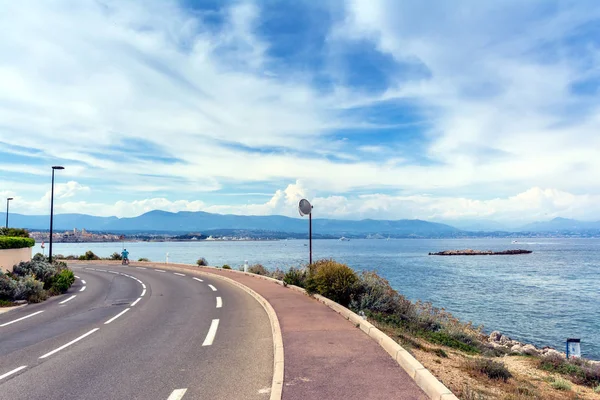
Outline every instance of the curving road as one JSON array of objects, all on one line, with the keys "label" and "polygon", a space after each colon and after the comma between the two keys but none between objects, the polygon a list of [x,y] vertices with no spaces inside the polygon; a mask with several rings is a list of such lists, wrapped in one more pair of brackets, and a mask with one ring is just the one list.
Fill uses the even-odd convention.
[{"label": "curving road", "polygon": [[95,264],[73,266],[77,278],[69,292],[40,304],[31,304],[0,315],[0,400],[131,399],[268,399],[273,375],[273,341],[268,317],[261,305],[244,291],[221,280],[157,269]]}]

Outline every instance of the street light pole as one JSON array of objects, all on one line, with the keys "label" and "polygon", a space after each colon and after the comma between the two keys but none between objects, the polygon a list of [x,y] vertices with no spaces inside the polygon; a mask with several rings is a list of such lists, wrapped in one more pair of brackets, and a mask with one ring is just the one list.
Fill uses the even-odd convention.
[{"label": "street light pole", "polygon": [[14,199],[12,197],[8,197],[10,198],[7,198],[6,217],[6,224],[5,226],[8,230],[9,213],[9,202]]},{"label": "street light pole", "polygon": [[49,262],[52,263],[52,254],[53,234],[53,208],[54,186],[54,174],[55,170],[62,170],[65,168],[61,166],[52,166],[52,175],[51,198],[51,203],[50,222],[50,226],[49,249]]}]

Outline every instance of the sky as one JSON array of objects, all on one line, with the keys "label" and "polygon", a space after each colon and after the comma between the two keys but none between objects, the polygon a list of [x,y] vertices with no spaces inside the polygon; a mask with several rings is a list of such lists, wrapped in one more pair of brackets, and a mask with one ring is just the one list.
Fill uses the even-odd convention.
[{"label": "sky", "polygon": [[476,220],[522,223],[558,217],[600,221],[600,9],[595,0],[561,1],[501,1],[299,0],[227,1],[205,0],[49,0],[41,2],[3,2],[0,12],[0,198],[13,197],[11,211],[24,214],[49,214],[51,165],[66,167],[56,173],[55,212],[127,217],[154,210],[297,216],[297,202],[304,197],[313,203],[315,217],[350,219],[420,219],[449,222]]}]

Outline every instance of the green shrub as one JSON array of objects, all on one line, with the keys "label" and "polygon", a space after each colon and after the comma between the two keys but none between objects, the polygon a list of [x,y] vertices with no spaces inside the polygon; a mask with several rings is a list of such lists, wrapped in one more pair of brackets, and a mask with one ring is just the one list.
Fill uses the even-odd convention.
[{"label": "green shrub", "polygon": [[45,301],[49,296],[48,292],[44,290],[40,290],[42,291],[37,291],[31,294],[27,299],[29,303],[39,303]]},{"label": "green shrub", "polygon": [[592,364],[583,359],[577,358],[573,358],[568,360],[564,357],[556,354],[541,358],[539,364],[539,368],[550,372],[554,372],[569,377],[574,383],[594,387],[600,384],[600,365],[596,364]]},{"label": "green shrub", "polygon": [[229,269],[230,271],[231,267],[228,265],[226,264],[222,266],[222,269]]},{"label": "green shrub", "polygon": [[3,227],[1,228],[0,229],[0,236],[21,237],[25,238],[29,238],[30,237],[29,233],[26,229],[16,228],[7,228]]},{"label": "green shrub", "polygon": [[196,263],[199,266],[208,266],[208,264],[207,260],[203,257],[202,257],[198,259]]},{"label": "green shrub", "polygon": [[4,300],[8,300],[10,301],[14,299],[15,292],[17,284],[16,280],[12,279],[9,275],[0,272],[0,299]]},{"label": "green shrub", "polygon": [[289,285],[293,285],[304,288],[306,283],[307,275],[308,275],[306,269],[292,267],[284,274],[283,281]]},{"label": "green shrub", "polygon": [[100,257],[96,255],[90,250],[89,250],[83,255],[79,256],[79,260],[100,260]]},{"label": "green shrub", "polygon": [[67,291],[73,283],[74,283],[75,279],[73,271],[66,269],[61,270],[54,278],[51,288],[55,293],[63,293]]},{"label": "green shrub", "polygon": [[149,262],[151,261],[147,258],[139,258],[138,261],[141,262]]},{"label": "green shrub", "polygon": [[597,386],[593,389],[594,393],[600,393],[600,385]]},{"label": "green shrub", "polygon": [[554,380],[551,384],[552,387],[557,390],[570,391],[572,387],[571,383],[568,381],[561,378],[559,378]]},{"label": "green shrub", "polygon": [[248,268],[248,272],[259,275],[268,276],[269,276],[269,272],[263,265],[259,264],[254,264]]},{"label": "green shrub", "polygon": [[412,313],[412,306],[411,302],[402,296],[395,290],[391,286],[387,280],[381,277],[375,272],[363,272],[360,276],[358,287],[358,296],[350,303],[350,307],[355,310],[368,310],[381,313],[390,314],[399,313],[405,315]]},{"label": "green shrub", "polygon": [[13,274],[23,277],[30,275],[34,276],[38,280],[43,282],[46,289],[49,289],[52,284],[54,276],[58,273],[58,266],[49,263],[42,257],[34,257],[30,262],[21,262],[13,267]]},{"label": "green shrub", "polygon": [[34,296],[34,300],[43,297],[44,292],[44,283],[35,279],[32,275],[28,275],[18,280],[17,283],[14,294],[14,300],[28,300]]},{"label": "green shrub", "polygon": [[503,363],[502,363],[487,359],[479,358],[472,360],[468,363],[468,369],[471,371],[488,376],[490,379],[506,381],[513,376]]},{"label": "green shrub", "polygon": [[346,265],[330,260],[321,260],[309,266],[309,275],[306,284],[306,289],[309,294],[319,294],[332,300],[342,305],[347,306],[359,289],[359,280],[355,272]]},{"label": "green shrub", "polygon": [[109,256],[109,259],[112,260],[122,260],[122,255],[117,252],[115,252]]},{"label": "green shrub", "polygon": [[10,307],[15,305],[13,301],[9,300],[6,300],[0,299],[0,308],[5,307]]},{"label": "green shrub", "polygon": [[18,237],[4,236],[0,236],[0,249],[13,249],[33,247],[35,244],[35,240],[27,237]]},{"label": "green shrub", "polygon": [[466,343],[458,339],[447,332],[443,331],[439,331],[435,332],[424,332],[423,337],[432,343],[446,346],[452,348],[457,349],[470,354],[476,354],[480,352],[478,348],[472,344]]}]

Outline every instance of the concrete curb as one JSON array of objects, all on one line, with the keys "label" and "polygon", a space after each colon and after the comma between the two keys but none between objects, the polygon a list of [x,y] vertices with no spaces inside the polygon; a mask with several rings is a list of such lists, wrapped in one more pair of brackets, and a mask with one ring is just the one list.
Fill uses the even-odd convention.
[{"label": "concrete curb", "polygon": [[[225,281],[245,291],[261,304],[269,318],[272,330],[274,351],[274,363],[272,384],[270,400],[281,400],[282,396],[284,379],[284,353],[281,329],[278,318],[272,306],[266,299],[256,292],[248,287],[230,278],[199,269],[190,271],[189,267],[204,268],[211,268],[218,269],[213,267],[199,267],[189,264],[167,264],[148,262],[131,262],[129,266],[144,266],[152,268],[152,264],[156,265],[159,264],[161,268],[207,276]],[[112,264],[120,266],[121,262],[117,262],[102,260],[82,260],[72,264],[80,264],[101,263]],[[256,275],[239,271],[233,271],[249,275]],[[262,278],[273,279],[267,277]],[[183,266],[188,268],[181,268]]]}]

